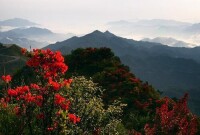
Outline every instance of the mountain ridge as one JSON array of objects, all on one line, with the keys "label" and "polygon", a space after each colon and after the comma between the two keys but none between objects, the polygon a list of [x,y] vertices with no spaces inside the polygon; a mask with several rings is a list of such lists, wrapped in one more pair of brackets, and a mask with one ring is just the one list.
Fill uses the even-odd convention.
[{"label": "mountain ridge", "polygon": [[0,22],[0,26],[7,26],[18,27],[33,26],[35,26],[39,24],[30,21],[26,19],[18,18],[12,18],[14,19],[9,19],[1,21]]},{"label": "mountain ridge", "polygon": [[26,28],[16,28],[8,31],[0,32],[0,42],[4,43],[5,44],[17,44],[22,47],[28,48],[31,46],[35,48],[39,48],[44,47],[44,46],[49,44],[50,43],[55,43],[55,41],[61,41],[67,38],[74,36],[74,35],[70,33],[68,34],[64,34],[54,33],[50,30],[45,28],[35,27],[30,27]]},{"label": "mountain ridge", "polygon": [[109,37],[103,32],[98,31],[94,31],[81,37],[74,37],[67,40],[46,46],[45,49],[49,48],[55,51],[57,50],[62,52],[64,54],[69,54],[73,50],[78,48],[97,47],[95,48],[106,47],[111,48],[114,53],[121,59],[123,63],[129,66],[132,72],[136,74],[141,80],[147,81],[151,84],[157,89],[163,91],[166,95],[179,97],[183,92],[190,92],[191,96],[190,104],[192,104],[193,111],[200,113],[200,107],[196,101],[200,102],[196,95],[200,95],[200,92],[198,92],[198,88],[200,88],[199,82],[200,71],[199,73],[200,65],[200,47],[189,48],[181,47],[171,47],[157,43],[153,43],[141,41],[137,41],[116,36]]},{"label": "mountain ridge", "polygon": [[184,47],[188,48],[197,47],[197,45],[189,43],[179,40],[175,39],[176,38],[166,37],[158,37],[154,38],[150,39],[152,38],[145,38],[140,41],[144,41],[151,42],[160,43],[164,45],[167,45],[173,47]]}]

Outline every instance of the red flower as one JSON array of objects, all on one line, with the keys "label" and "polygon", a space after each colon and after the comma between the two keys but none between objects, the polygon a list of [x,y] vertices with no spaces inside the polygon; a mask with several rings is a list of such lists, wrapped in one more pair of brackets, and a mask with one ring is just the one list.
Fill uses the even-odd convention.
[{"label": "red flower", "polygon": [[0,107],[6,108],[7,106],[7,104],[6,99],[2,98],[0,100]]},{"label": "red flower", "polygon": [[37,119],[44,119],[44,114],[42,113],[37,115]]},{"label": "red flower", "polygon": [[81,119],[75,115],[73,114],[68,114],[69,120],[75,124],[80,122]]},{"label": "red flower", "polygon": [[67,100],[59,94],[56,94],[55,97],[55,103],[56,105],[60,105]]},{"label": "red flower", "polygon": [[16,115],[20,115],[20,107],[16,106],[14,107],[14,111]]},{"label": "red flower", "polygon": [[71,79],[65,80],[67,79],[65,79],[62,84],[62,86],[64,86],[69,87],[73,80]]},{"label": "red flower", "polygon": [[50,131],[54,130],[54,128],[52,127],[48,127],[47,130]]},{"label": "red flower", "polygon": [[29,86],[33,89],[36,89],[37,90],[41,88],[36,84],[33,84],[33,83]]},{"label": "red flower", "polygon": [[12,77],[9,75],[5,75],[7,76],[3,75],[2,78],[3,81],[7,83],[9,83],[11,81]]},{"label": "red flower", "polygon": [[61,108],[64,110],[68,110],[69,109],[70,101],[66,101],[66,103],[61,104]]},{"label": "red flower", "polygon": [[[31,52],[29,53],[31,54],[26,56],[32,57],[27,61],[27,65],[31,67],[34,67],[36,71],[41,71],[42,69],[41,75],[46,79],[50,77],[55,77],[59,75],[59,74],[63,74],[67,71],[68,67],[64,62],[64,59],[60,52],[54,52],[48,49],[46,50],[35,49]],[[41,70],[38,70],[39,69]]]},{"label": "red flower", "polygon": [[57,91],[60,89],[60,84],[57,82],[55,82],[51,80],[50,82],[49,80],[49,83],[53,88],[56,92]]},{"label": "red flower", "polygon": [[26,94],[24,93],[29,92],[29,87],[27,86],[21,86],[19,87],[18,87],[15,89],[19,95]]},{"label": "red flower", "polygon": [[34,97],[31,93],[27,93],[24,97],[24,100],[28,103],[36,102],[35,101],[35,95]]},{"label": "red flower", "polygon": [[81,117],[77,117],[76,122],[79,123],[81,119],[79,118]]},{"label": "red flower", "polygon": [[154,124],[150,126],[149,124],[146,124],[144,130],[145,130],[145,134],[149,135],[153,135],[157,133],[154,132],[161,132],[164,134],[182,134],[187,135],[185,134],[195,135],[197,132],[197,117],[190,112],[188,107],[187,106],[187,100],[188,96],[187,93],[184,97],[177,102],[173,102],[175,101],[168,99],[170,98],[164,98],[160,100],[163,102],[161,106],[156,109],[156,115],[154,119]]},{"label": "red flower", "polygon": [[24,54],[28,51],[27,50],[26,48],[22,48],[21,50],[22,54]]},{"label": "red flower", "polygon": [[8,89],[8,96],[15,97],[19,94],[18,93],[17,91],[12,89]]},{"label": "red flower", "polygon": [[43,98],[41,95],[37,95],[35,98],[35,102],[37,106],[41,107],[42,106]]},{"label": "red flower", "polygon": [[[68,86],[72,83],[72,79],[66,80],[60,77],[67,71],[68,67],[64,62],[64,58],[60,52],[55,52],[48,50],[32,49],[34,50],[29,52],[23,48],[22,53],[29,57],[27,64],[29,67],[33,68],[37,76],[38,76],[37,83],[33,83],[28,86],[20,86],[13,89],[9,88],[7,92],[8,97],[7,95],[4,99],[0,100],[0,104],[5,106],[10,102],[16,104],[16,105],[13,109],[16,115],[20,115],[24,118],[31,115],[36,117],[38,121],[38,119],[42,119],[47,122],[47,124],[39,125],[44,127],[40,127],[50,132],[58,127],[59,117],[62,111],[68,110],[71,102],[57,92],[64,86]],[[79,123],[81,119],[73,114],[69,114],[69,121],[73,122],[74,124]],[[11,75],[3,76],[2,75],[2,79],[8,84],[11,80]],[[48,117],[49,112],[58,112],[56,113],[52,113],[56,116]],[[28,118],[24,120],[29,120]],[[56,122],[53,120],[58,120]],[[29,122],[31,122],[31,118],[30,120]]]},{"label": "red flower", "polygon": [[131,81],[134,83],[139,83],[141,81],[137,78],[130,78],[130,82]]},{"label": "red flower", "polygon": [[60,116],[61,112],[61,111],[60,109],[57,113],[56,111],[56,116]]}]

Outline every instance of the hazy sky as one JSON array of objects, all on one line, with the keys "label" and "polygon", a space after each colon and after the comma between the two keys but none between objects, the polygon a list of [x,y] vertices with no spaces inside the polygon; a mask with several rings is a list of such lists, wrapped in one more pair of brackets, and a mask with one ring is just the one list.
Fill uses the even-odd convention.
[{"label": "hazy sky", "polygon": [[16,17],[21,18],[28,19],[44,26],[60,32],[69,32],[82,33],[94,30],[95,29],[99,29],[103,30],[106,23],[110,21],[124,20],[145,19],[171,19],[183,21],[194,22],[200,22],[200,0],[0,0],[0,20],[8,19]]}]

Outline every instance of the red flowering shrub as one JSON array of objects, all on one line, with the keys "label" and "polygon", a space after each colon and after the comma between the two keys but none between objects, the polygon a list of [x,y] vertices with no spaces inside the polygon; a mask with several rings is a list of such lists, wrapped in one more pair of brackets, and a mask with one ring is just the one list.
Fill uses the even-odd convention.
[{"label": "red flowering shrub", "polygon": [[153,125],[149,124],[146,124],[144,130],[145,130],[145,134],[150,135],[160,135],[158,134],[166,135],[170,134],[183,135],[195,135],[197,132],[197,117],[192,114],[189,110],[187,106],[187,102],[188,96],[186,93],[185,96],[177,102],[175,102],[172,100],[168,98],[164,98],[158,101],[158,103],[161,103],[161,107],[157,108],[156,110],[156,114]]},{"label": "red flowering shrub", "polygon": [[73,114],[68,114],[69,120],[73,122],[75,124],[79,122],[80,122],[80,118]]},{"label": "red flowering shrub", "polygon": [[[36,73],[37,77],[37,83],[33,83],[29,85],[24,85],[13,88],[9,86],[7,89],[7,96],[0,101],[5,101],[3,105],[6,106],[10,104],[14,105],[13,112],[23,121],[22,125],[25,127],[17,134],[25,132],[25,134],[43,134],[58,133],[62,133],[63,127],[58,124],[63,122],[63,115],[65,115],[65,120],[75,124],[79,123],[81,119],[74,114],[68,113],[69,111],[70,101],[62,95],[62,89],[65,87],[69,87],[72,81],[71,79],[67,80],[61,77],[68,70],[68,66],[64,64],[64,59],[60,52],[53,52],[49,50],[45,50],[35,49],[29,53],[26,49],[22,49],[23,54],[29,57],[27,64],[29,67],[33,68]],[[11,80],[11,75],[3,76],[2,75],[2,79],[8,84]],[[22,130],[27,127],[29,129],[28,133]],[[60,112],[60,115],[57,114]]]},{"label": "red flowering shrub", "polygon": [[12,79],[10,75],[5,75],[7,76],[3,75],[2,78],[3,81],[7,83],[9,83],[11,80]]}]

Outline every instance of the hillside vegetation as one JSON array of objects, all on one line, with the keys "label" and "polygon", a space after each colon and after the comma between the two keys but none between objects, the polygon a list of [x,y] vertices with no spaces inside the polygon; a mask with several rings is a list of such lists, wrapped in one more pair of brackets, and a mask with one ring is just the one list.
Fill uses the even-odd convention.
[{"label": "hillside vegetation", "polygon": [[16,72],[22,68],[25,64],[25,62],[26,58],[22,56],[21,52],[21,48],[16,45],[10,44],[12,45],[5,45],[0,43],[0,64],[1,62],[0,67],[0,75],[7,74],[12,74]]},{"label": "hillside vegetation", "polygon": [[190,95],[189,101],[189,105],[193,112],[200,114],[199,102],[200,88],[200,82],[199,84],[200,76],[200,47],[190,48],[171,47],[157,43],[153,43],[141,41],[137,41],[120,37],[113,34],[108,31],[105,32],[95,31],[93,32],[81,37],[74,37],[64,41],[55,43],[50,45],[44,48],[49,48],[56,51],[56,50],[60,51],[65,55],[78,48],[84,48],[91,47],[96,48],[105,47],[109,48],[120,58],[122,63],[129,66],[131,72],[133,73],[142,80],[148,82],[152,85],[157,89],[163,92],[163,95],[172,97],[181,98],[182,94],[188,92]]},{"label": "hillside vegetation", "polygon": [[[164,134],[170,133],[180,133],[189,132],[193,133],[197,132],[197,125],[198,127],[196,116],[191,113],[187,106],[187,94],[180,100],[175,99],[173,100],[167,97],[163,98],[161,97],[160,92],[155,89],[147,82],[143,82],[132,73],[130,71],[128,67],[122,64],[119,58],[115,56],[111,49],[107,48],[88,48],[84,49],[79,49],[75,50],[69,55],[65,56],[65,62],[69,67],[68,71],[65,75],[65,79],[74,76],[84,76],[88,79],[92,78],[92,80],[104,91],[97,91],[94,95],[99,96],[102,100],[104,105],[102,106],[104,109],[108,108],[110,104],[114,103],[115,101],[119,101],[127,106],[123,108],[123,114],[118,119],[122,122],[117,129],[124,134],[134,134],[138,133],[147,134],[156,134],[160,132]],[[15,86],[20,85],[21,81],[29,86],[32,83],[37,83],[37,73],[34,73],[33,69],[27,66],[23,68],[20,72],[14,76],[12,85]],[[78,93],[77,97],[78,96],[83,96],[72,101],[82,101],[82,99],[87,99],[85,96],[89,96],[89,93],[85,95]],[[188,123],[188,127],[183,127],[182,123],[176,122],[177,121],[171,122],[171,120],[175,119],[183,120],[183,123]],[[75,88],[79,91],[79,86],[83,86],[81,82]],[[89,87],[82,90],[86,91],[92,86],[91,84]],[[169,117],[169,121],[164,120],[165,117]],[[97,116],[94,116],[92,119],[97,119]],[[169,127],[163,128],[164,125],[170,126]],[[165,122],[163,126],[163,119]],[[91,129],[87,127],[83,128]],[[176,127],[180,127],[177,130]],[[28,74],[32,77],[26,75]],[[77,112],[77,114],[82,115]],[[191,129],[191,131],[186,129]],[[99,93],[104,92],[101,94]],[[73,96],[74,94],[70,95]]]}]

